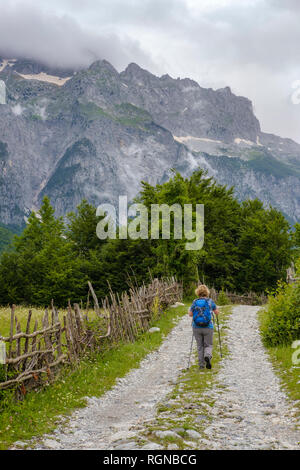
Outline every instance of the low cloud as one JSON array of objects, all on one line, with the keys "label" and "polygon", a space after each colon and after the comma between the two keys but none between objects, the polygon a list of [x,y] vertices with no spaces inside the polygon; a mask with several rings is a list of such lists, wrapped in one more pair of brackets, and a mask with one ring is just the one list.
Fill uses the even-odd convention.
[{"label": "low cloud", "polygon": [[300,12],[300,2],[295,0],[160,0],[81,0],[8,0],[1,6],[0,27],[0,53],[16,57],[31,57],[51,65],[76,68],[87,66],[96,59],[106,59],[120,71],[124,69],[130,62],[134,62],[158,75],[167,73],[175,77],[190,77],[206,87],[220,88],[229,85],[234,93],[246,96],[252,100],[263,130],[296,139],[300,142],[300,105],[295,106],[291,100],[292,84],[300,78],[300,30],[299,26]]},{"label": "low cloud", "polygon": [[113,32],[104,32],[97,33],[80,24],[68,14],[58,15],[52,12],[44,11],[35,5],[28,5],[18,2],[13,2],[1,6],[0,27],[0,57],[5,55],[10,58],[30,58],[41,61],[48,65],[66,68],[77,68],[89,66],[94,61],[100,59],[106,59],[112,62],[116,67],[121,69],[127,66],[134,58],[137,62],[141,61],[150,67],[152,63],[148,55],[143,52],[138,41],[125,35],[120,37]]}]

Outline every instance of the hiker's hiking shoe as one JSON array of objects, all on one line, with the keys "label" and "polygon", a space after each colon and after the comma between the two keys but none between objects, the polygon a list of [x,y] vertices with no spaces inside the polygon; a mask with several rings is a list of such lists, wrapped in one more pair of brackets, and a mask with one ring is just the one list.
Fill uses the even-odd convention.
[{"label": "hiker's hiking shoe", "polygon": [[206,363],[206,367],[207,369],[211,369],[212,368],[211,363],[211,359],[208,357],[206,357],[204,358]]}]

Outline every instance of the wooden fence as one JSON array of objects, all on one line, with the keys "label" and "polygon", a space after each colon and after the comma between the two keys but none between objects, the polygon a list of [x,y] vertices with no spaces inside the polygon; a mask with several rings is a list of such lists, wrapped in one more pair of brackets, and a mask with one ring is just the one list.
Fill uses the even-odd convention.
[{"label": "wooden fence", "polygon": [[[227,291],[223,291],[227,298],[229,299],[230,303],[236,304],[247,305],[262,305],[266,304],[268,299],[266,295],[262,294],[257,294],[253,292],[250,292],[246,294],[242,295],[235,293],[230,292],[226,290]],[[216,291],[215,289],[211,289],[210,294],[211,297],[217,304],[221,291]]]},{"label": "wooden fence", "polygon": [[58,311],[52,302],[51,308],[45,310],[40,327],[37,320],[31,325],[32,311],[29,310],[26,329],[22,331],[17,315],[17,308],[14,304],[11,309],[10,332],[8,337],[0,337],[0,341],[6,343],[6,353],[5,376],[0,383],[0,389],[17,388],[19,394],[25,394],[27,390],[40,386],[46,382],[53,380],[62,364],[74,364],[88,351],[99,348],[103,345],[103,341],[116,342],[121,341],[133,341],[139,333],[147,330],[151,321],[155,317],[160,315],[165,308],[177,301],[182,300],[182,285],[173,278],[160,280],[154,279],[148,286],[144,285],[138,288],[132,287],[129,292],[119,295],[111,292],[109,296],[102,300],[102,308],[98,305],[98,300],[89,282],[89,291],[94,301],[94,311],[96,315],[96,320],[89,317],[88,311],[89,297],[85,313],[76,303],[72,308],[69,301],[67,312],[60,320]]}]

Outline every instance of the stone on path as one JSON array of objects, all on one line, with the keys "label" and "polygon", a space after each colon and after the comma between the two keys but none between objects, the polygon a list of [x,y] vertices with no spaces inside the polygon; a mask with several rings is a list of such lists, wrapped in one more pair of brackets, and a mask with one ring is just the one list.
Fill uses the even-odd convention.
[{"label": "stone on path", "polygon": [[160,331],[160,328],[156,327],[153,327],[148,330],[149,333],[158,332]]},{"label": "stone on path", "polygon": [[158,438],[163,439],[168,437],[179,438],[181,437],[175,432],[170,430],[166,430],[164,431],[156,431],[155,434]]}]

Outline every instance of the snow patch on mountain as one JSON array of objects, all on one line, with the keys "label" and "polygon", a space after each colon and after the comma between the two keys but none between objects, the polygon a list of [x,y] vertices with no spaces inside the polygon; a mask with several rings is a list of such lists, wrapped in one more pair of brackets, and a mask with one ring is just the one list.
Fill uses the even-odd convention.
[{"label": "snow patch on mountain", "polygon": [[18,75],[27,80],[36,80],[53,84],[60,86],[63,86],[67,81],[71,79],[71,77],[62,78],[57,76],[53,76],[45,73],[46,72],[42,72],[38,74],[24,74],[18,73]]},{"label": "snow patch on mountain", "polygon": [[14,115],[17,116],[21,116],[25,109],[25,108],[20,105],[22,104],[16,104],[16,105],[11,107],[11,109]]}]

